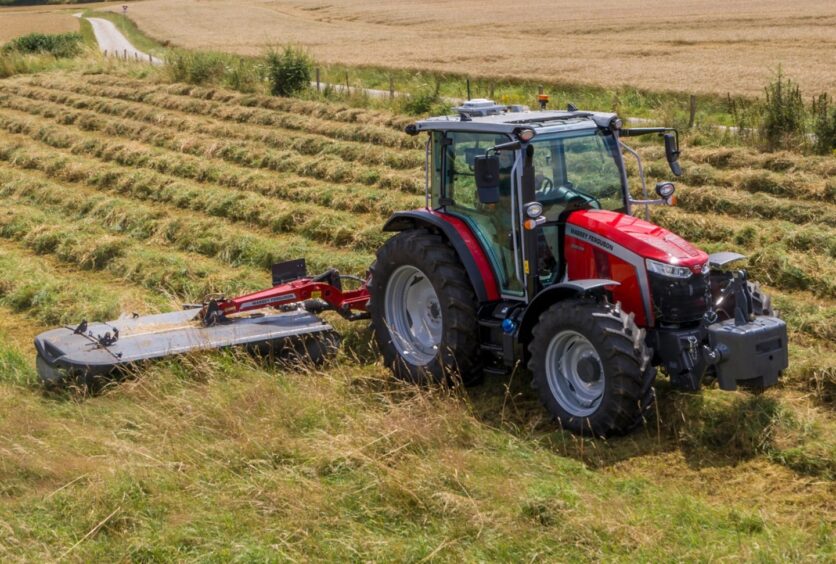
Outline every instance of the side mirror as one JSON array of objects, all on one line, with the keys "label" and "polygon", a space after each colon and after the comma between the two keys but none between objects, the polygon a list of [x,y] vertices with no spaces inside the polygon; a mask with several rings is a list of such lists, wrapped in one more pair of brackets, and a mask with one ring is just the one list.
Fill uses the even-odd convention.
[{"label": "side mirror", "polygon": [[500,163],[498,155],[474,157],[474,171],[477,188],[478,199],[481,204],[496,204],[499,200],[499,177]]},{"label": "side mirror", "polygon": [[681,167],[678,161],[679,153],[676,137],[673,133],[665,133],[664,137],[666,157],[671,170],[676,177],[681,176],[682,172]]}]

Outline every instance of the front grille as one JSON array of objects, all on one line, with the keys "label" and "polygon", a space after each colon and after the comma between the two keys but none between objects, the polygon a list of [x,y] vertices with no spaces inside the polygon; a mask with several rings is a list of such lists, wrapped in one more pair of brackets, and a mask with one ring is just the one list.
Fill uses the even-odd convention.
[{"label": "front grille", "polygon": [[696,274],[687,279],[676,279],[663,276],[652,272],[648,272],[649,282],[654,314],[657,322],[669,324],[680,324],[701,320],[709,308],[710,303],[710,287],[708,279],[708,275]]}]

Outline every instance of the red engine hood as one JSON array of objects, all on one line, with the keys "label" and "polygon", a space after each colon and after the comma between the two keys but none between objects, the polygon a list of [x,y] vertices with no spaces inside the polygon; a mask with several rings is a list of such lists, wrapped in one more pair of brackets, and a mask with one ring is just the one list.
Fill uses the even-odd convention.
[{"label": "red engine hood", "polygon": [[707,254],[682,238],[668,230],[638,218],[620,213],[603,210],[584,210],[572,213],[568,220],[568,224],[577,226],[594,234],[622,246],[642,257],[671,264],[691,267],[696,271],[708,261]]}]

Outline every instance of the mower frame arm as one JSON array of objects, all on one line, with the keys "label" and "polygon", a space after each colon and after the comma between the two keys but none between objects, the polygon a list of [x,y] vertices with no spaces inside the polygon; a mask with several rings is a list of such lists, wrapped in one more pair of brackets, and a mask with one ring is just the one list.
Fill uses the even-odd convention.
[{"label": "mower frame arm", "polygon": [[366,279],[359,289],[343,291],[340,284],[340,274],[334,270],[313,278],[307,277],[281,283],[268,289],[227,299],[210,300],[202,306],[200,317],[205,325],[211,325],[220,321],[227,315],[271,307],[276,308],[302,303],[305,309],[318,311],[333,310],[348,320],[367,319],[366,309],[369,298]]}]

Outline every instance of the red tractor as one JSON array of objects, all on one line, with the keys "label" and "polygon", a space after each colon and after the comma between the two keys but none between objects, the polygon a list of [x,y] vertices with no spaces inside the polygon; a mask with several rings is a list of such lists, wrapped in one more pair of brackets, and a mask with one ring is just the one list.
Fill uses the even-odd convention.
[{"label": "red tractor", "polygon": [[[343,292],[338,272],[307,278],[303,260],[274,266],[272,289],[237,298],[208,300],[199,309],[50,331],[37,337],[38,365],[45,380],[57,380],[68,372],[87,376],[104,374],[124,364],[196,349],[243,345],[264,349],[286,348],[289,342],[317,343],[314,356],[319,356],[335,343],[334,332],[314,315],[329,308],[349,319],[370,319],[385,362],[398,378],[420,383],[439,381],[455,374],[467,383],[487,372],[505,373],[519,366],[528,367],[543,403],[563,427],[579,433],[602,435],[626,432],[638,424],[653,400],[657,367],[662,367],[674,387],[696,392],[705,378],[715,378],[723,390],[772,387],[788,364],[786,326],[772,311],[769,298],[747,279],[746,271],[729,267],[742,256],[730,252],[709,255],[668,230],[632,215],[640,205],[671,204],[675,187],[666,181],[656,185],[657,199],[631,198],[623,154],[637,158],[643,190],[645,181],[638,154],[622,142],[625,137],[662,134],[670,169],[679,176],[677,132],[666,128],[624,129],[616,114],[578,111],[535,111],[475,99],[458,108],[458,115],[425,119],[407,127],[409,135],[426,134],[426,207],[394,214],[382,229],[397,233],[383,245],[360,288]],[[270,307],[279,311],[248,313]]]}]

